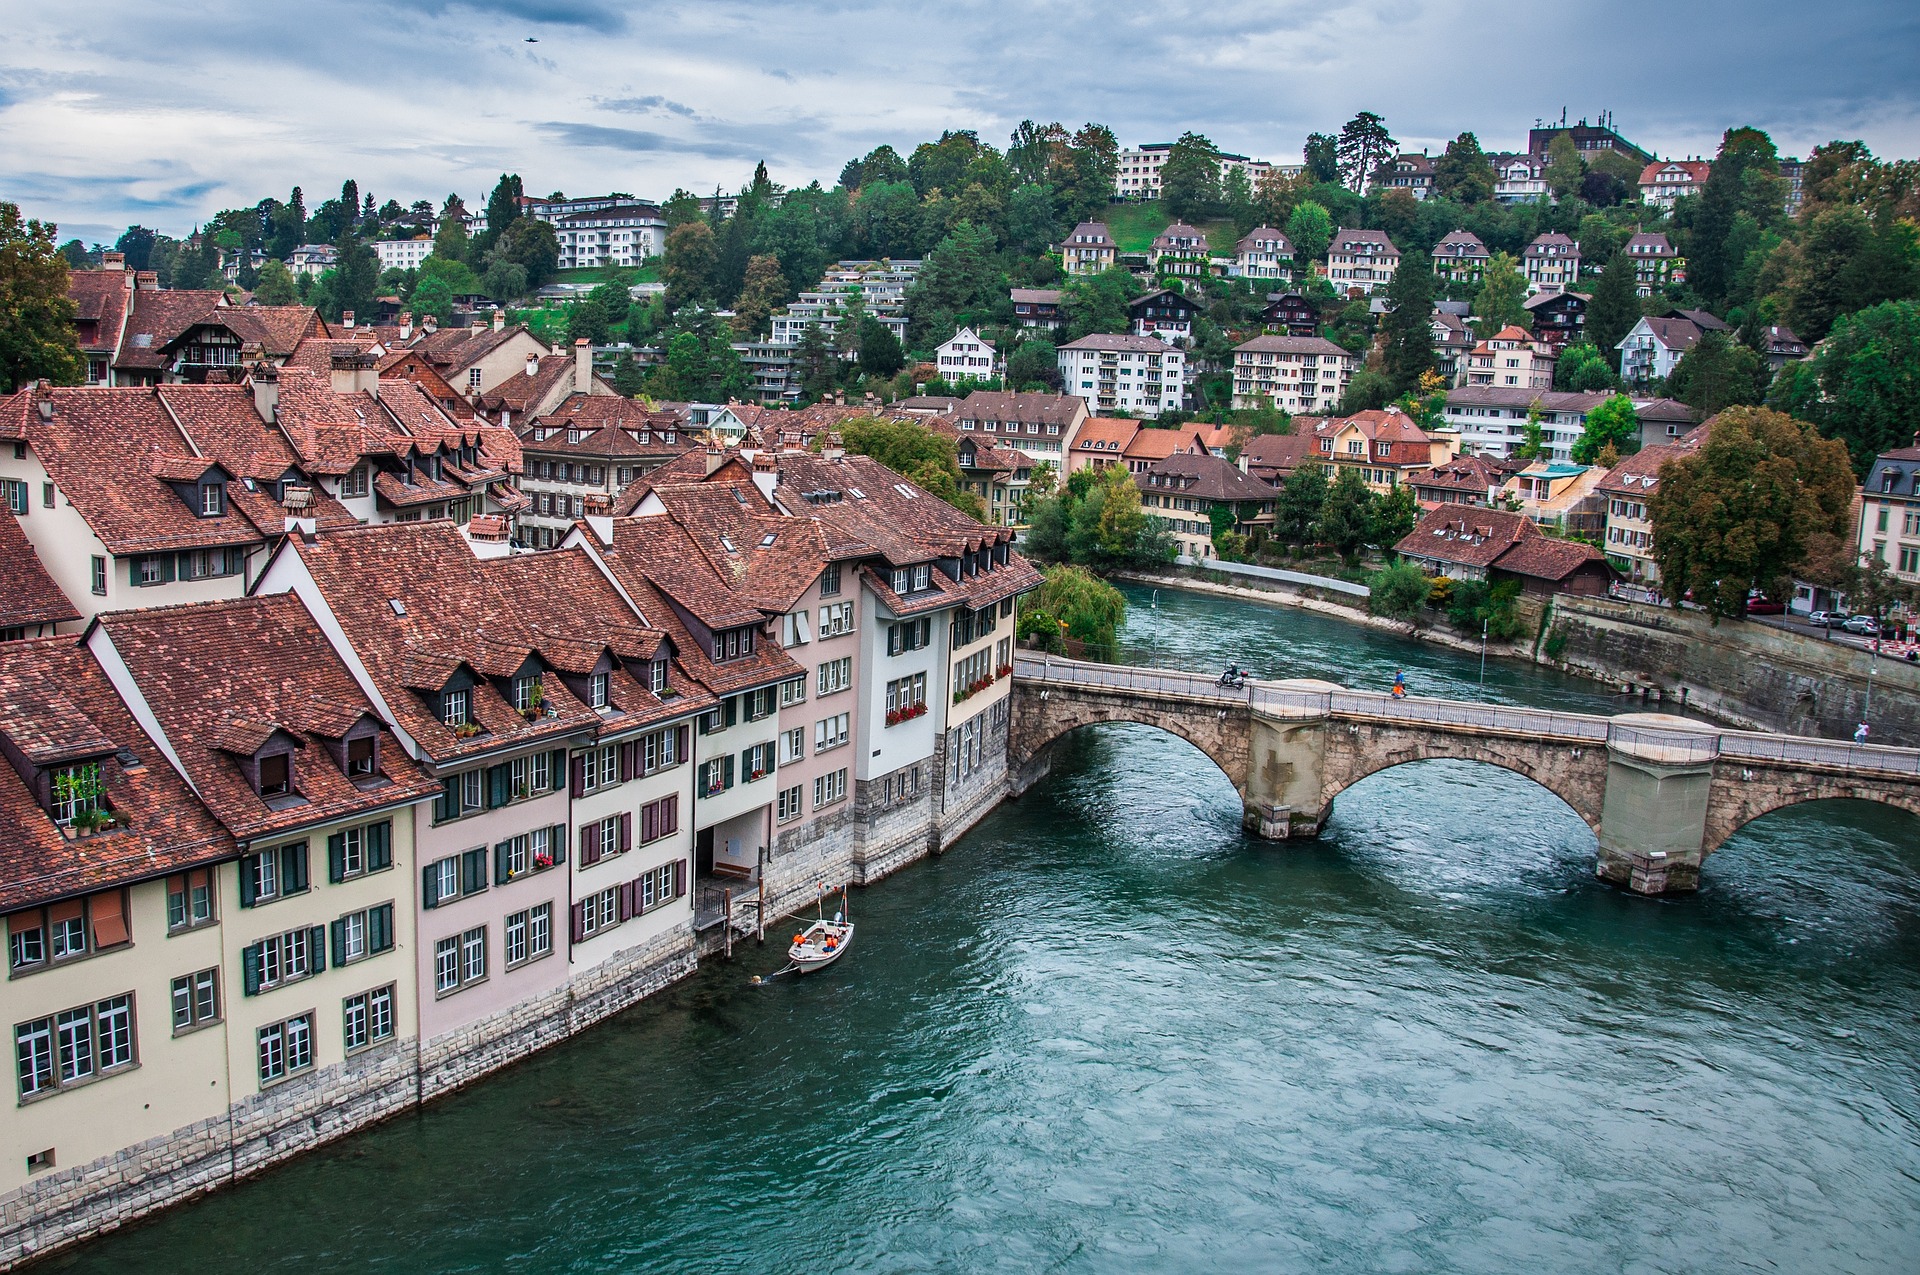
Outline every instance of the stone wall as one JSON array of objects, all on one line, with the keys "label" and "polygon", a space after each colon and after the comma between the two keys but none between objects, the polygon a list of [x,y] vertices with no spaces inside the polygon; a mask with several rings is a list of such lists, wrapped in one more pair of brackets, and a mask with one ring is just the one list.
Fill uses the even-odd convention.
[{"label": "stone wall", "polygon": [[1611,600],[1563,596],[1555,599],[1547,633],[1567,639],[1558,659],[1568,668],[1607,681],[1653,691],[1648,699],[1673,712],[1685,687],[1687,705],[1738,726],[1829,738],[1847,738],[1867,715],[1868,681],[1872,677],[1872,743],[1920,746],[1920,667],[1884,657],[1877,661],[1856,646],[1822,641],[1753,621],[1722,621],[1717,627],[1697,613]]}]

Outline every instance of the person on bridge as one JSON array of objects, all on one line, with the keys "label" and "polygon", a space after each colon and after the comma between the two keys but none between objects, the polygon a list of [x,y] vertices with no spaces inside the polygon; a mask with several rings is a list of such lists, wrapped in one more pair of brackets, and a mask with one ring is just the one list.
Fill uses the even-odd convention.
[{"label": "person on bridge", "polygon": [[1870,726],[1865,722],[1860,722],[1852,738],[1855,744],[1867,744],[1870,731]]},{"label": "person on bridge", "polygon": [[1404,698],[1407,693],[1404,670],[1396,670],[1394,681],[1390,692],[1394,698]]}]

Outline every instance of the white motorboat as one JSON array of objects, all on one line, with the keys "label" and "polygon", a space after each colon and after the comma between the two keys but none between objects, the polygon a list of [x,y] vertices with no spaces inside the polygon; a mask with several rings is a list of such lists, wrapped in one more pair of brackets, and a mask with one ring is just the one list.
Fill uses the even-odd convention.
[{"label": "white motorboat", "polygon": [[842,914],[837,913],[833,920],[817,920],[809,925],[805,931],[797,935],[789,951],[789,958],[796,972],[803,974],[827,966],[841,957],[850,945],[854,928],[853,923],[842,919]]}]

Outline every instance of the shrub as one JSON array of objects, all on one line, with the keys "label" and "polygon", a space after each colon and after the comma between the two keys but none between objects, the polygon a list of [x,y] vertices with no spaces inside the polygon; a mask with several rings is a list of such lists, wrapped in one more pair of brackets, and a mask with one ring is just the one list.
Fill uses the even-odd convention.
[{"label": "shrub", "polygon": [[1411,562],[1401,561],[1384,568],[1376,574],[1370,586],[1369,609],[1373,614],[1404,621],[1416,621],[1431,592],[1431,582],[1422,570]]}]

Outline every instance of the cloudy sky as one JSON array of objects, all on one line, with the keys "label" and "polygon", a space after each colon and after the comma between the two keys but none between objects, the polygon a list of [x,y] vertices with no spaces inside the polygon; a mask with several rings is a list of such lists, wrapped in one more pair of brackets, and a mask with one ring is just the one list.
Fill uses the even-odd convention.
[{"label": "cloudy sky", "polygon": [[1155,3],[806,0],[794,4],[634,0],[195,0],[195,4],[6,0],[10,33],[0,50],[0,196],[84,239],[110,241],[131,221],[181,235],[205,214],[303,186],[311,208],[351,177],[379,200],[483,196],[501,171],[520,172],[530,193],[626,190],[647,197],[741,185],[762,158],[780,183],[833,182],[842,163],[885,140],[903,152],[949,128],[970,128],[998,146],[1021,119],[1106,122],[1125,145],[1201,130],[1226,149],[1276,160],[1297,158],[1306,133],[1332,130],[1359,109],[1379,111],[1403,146],[1436,148],[1469,129],[1490,149],[1518,147],[1535,118],[1613,113],[1623,134],[1665,157],[1710,152],[1727,125],[1763,126],[1789,154],[1837,137],[1862,138],[1880,155],[1920,155],[1920,6],[1909,0],[1836,0],[1812,5],[1764,0],[1633,0],[1563,6],[1467,0],[1159,0]]}]

